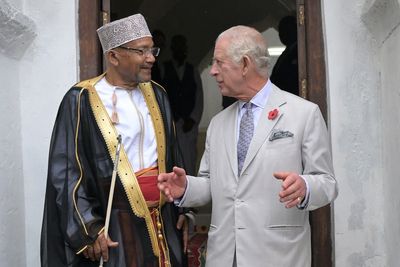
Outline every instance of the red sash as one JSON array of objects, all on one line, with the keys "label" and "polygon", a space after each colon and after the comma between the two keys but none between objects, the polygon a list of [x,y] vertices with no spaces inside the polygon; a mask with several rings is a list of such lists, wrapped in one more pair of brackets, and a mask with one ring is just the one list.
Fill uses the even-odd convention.
[{"label": "red sash", "polygon": [[155,202],[157,202],[157,207],[158,205],[158,201],[160,200],[160,192],[157,186],[158,168],[156,167],[151,167],[139,171],[135,173],[136,176],[143,195],[147,203],[150,204],[149,207],[154,207]]},{"label": "red sash", "polygon": [[139,171],[135,173],[136,176],[143,195],[149,208],[155,229],[156,229],[158,238],[158,243],[160,250],[160,256],[159,261],[160,267],[167,267],[170,265],[166,259],[166,243],[165,241],[160,218],[160,213],[158,208],[159,204],[160,196],[160,192],[157,186],[158,168],[156,167],[151,167]]}]

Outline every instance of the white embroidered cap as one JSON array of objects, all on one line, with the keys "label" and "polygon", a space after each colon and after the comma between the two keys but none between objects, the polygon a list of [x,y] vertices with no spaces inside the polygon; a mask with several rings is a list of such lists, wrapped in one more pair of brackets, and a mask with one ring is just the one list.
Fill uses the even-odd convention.
[{"label": "white embroidered cap", "polygon": [[104,25],[96,30],[99,37],[102,47],[104,53],[114,48],[131,41],[145,37],[152,37],[150,31],[144,18],[141,14],[137,14],[124,18],[120,19]]}]

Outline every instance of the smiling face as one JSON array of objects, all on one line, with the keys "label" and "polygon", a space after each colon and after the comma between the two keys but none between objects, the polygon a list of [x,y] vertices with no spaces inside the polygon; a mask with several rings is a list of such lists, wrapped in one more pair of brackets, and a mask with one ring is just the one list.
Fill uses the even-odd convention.
[{"label": "smiling face", "polygon": [[244,81],[242,64],[235,63],[227,54],[228,47],[229,43],[229,38],[225,37],[220,37],[216,42],[213,59],[213,63],[210,72],[211,75],[215,77],[217,83],[222,95],[227,96],[239,98],[237,97],[242,94],[241,89]]},{"label": "smiling face", "polygon": [[[133,86],[137,86],[138,83],[147,82],[151,80],[151,69],[155,61],[155,57],[150,53],[142,53],[139,51],[133,50],[129,50],[117,47],[110,53],[114,53],[114,58],[110,61],[115,71],[118,75],[119,81],[126,85]],[[147,49],[153,47],[153,42],[151,37],[144,37],[124,44],[123,47],[138,49]]]}]

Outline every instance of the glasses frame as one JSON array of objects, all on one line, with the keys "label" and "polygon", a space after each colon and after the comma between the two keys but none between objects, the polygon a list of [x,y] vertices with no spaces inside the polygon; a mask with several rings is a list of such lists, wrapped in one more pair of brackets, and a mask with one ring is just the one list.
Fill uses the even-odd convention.
[{"label": "glasses frame", "polygon": [[123,46],[120,46],[118,47],[126,50],[135,52],[141,56],[149,56],[150,54],[156,57],[158,56],[160,52],[160,48],[159,47],[143,48],[135,48]]}]

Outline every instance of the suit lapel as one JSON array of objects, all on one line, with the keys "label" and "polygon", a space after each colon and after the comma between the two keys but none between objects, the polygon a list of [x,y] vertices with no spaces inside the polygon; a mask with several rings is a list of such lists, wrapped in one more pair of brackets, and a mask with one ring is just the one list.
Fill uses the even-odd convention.
[{"label": "suit lapel", "polygon": [[222,126],[224,131],[225,135],[224,141],[226,150],[232,171],[236,174],[235,176],[237,180],[238,165],[237,160],[237,145],[236,138],[237,128],[236,128],[238,112],[238,102],[236,102],[229,107],[226,113],[227,114]]},{"label": "suit lapel", "polygon": [[[272,85],[272,89],[271,91],[264,109],[261,114],[247,153],[242,170],[242,174],[254,158],[257,153],[263,144],[270,134],[271,131],[276,125],[284,114],[284,104],[286,100],[279,89],[274,85]],[[268,113],[274,109],[278,109],[279,112],[277,117],[272,120],[268,119]]]}]

